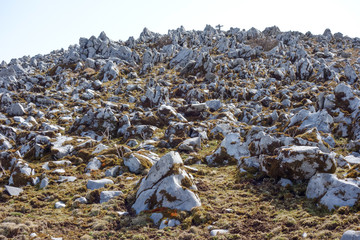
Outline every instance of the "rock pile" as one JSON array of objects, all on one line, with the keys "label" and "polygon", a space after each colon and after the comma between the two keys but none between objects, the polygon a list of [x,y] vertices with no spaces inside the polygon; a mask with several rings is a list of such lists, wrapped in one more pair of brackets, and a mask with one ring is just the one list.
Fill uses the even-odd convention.
[{"label": "rock pile", "polygon": [[[138,39],[130,38],[126,42],[110,40],[103,31],[98,37],[81,38],[79,44],[44,55],[25,56],[0,65],[0,176],[6,192],[11,195],[21,195],[23,186],[33,186],[42,189],[52,185],[76,182],[80,176],[88,176],[87,189],[94,192],[106,188],[112,188],[100,193],[95,202],[105,202],[122,195],[117,186],[116,177],[128,172],[146,175],[138,184],[135,202],[132,207],[137,214],[158,208],[167,208],[188,211],[201,205],[192,175],[186,172],[179,153],[210,166],[238,165],[240,173],[250,168],[276,179],[309,182],[306,195],[331,209],[340,206],[353,206],[359,199],[359,186],[357,178],[340,179],[336,176],[337,170],[349,168],[360,162],[360,87],[359,83],[360,63],[359,58],[360,40],[326,30],[323,35],[303,34],[299,32],[281,32],[276,26],[260,31],[254,28],[246,31],[235,27],[223,32],[207,25],[204,31],[187,31],[182,27],[162,35],[144,29]],[[180,223],[175,219],[167,219],[154,215],[154,221],[163,226],[174,226]],[[84,202],[91,202],[93,197],[87,197]],[[71,206],[61,203],[58,207]]]}]

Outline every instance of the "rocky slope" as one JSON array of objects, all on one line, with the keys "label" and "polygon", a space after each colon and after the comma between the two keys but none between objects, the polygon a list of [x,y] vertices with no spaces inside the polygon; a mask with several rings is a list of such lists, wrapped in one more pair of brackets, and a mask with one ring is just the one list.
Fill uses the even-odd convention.
[{"label": "rocky slope", "polygon": [[[360,39],[334,34],[328,29],[321,35],[296,32],[281,32],[275,25],[262,31],[252,28],[246,31],[235,28],[223,32],[207,25],[203,31],[187,31],[182,27],[163,35],[152,32],[145,28],[138,39],[131,37],[125,42],[110,40],[103,31],[98,37],[80,38],[79,44],[43,55],[13,59],[8,64],[3,61],[0,66],[0,221],[0,238],[31,239],[229,239],[338,239],[347,230],[357,230],[360,192]],[[342,239],[349,239],[359,233],[348,231]]]}]

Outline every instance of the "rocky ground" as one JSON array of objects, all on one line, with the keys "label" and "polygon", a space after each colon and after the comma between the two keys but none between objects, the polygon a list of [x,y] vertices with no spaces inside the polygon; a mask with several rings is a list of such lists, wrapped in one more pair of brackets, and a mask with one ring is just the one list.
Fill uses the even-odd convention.
[{"label": "rocky ground", "polygon": [[235,28],[223,32],[207,25],[203,31],[187,31],[182,27],[163,35],[152,32],[145,28],[138,39],[131,37],[125,42],[110,40],[103,31],[98,37],[81,38],[78,45],[44,55],[15,59],[0,64],[0,239],[341,239],[346,240],[359,235],[360,212],[360,39],[347,37],[326,29],[322,35],[296,32],[282,32],[276,27],[270,27],[261,32],[254,28],[247,31]]}]

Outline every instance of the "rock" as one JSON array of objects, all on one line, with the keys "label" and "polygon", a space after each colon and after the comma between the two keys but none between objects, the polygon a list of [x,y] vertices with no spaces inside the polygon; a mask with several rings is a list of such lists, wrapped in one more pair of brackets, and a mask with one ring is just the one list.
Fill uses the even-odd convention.
[{"label": "rock", "polygon": [[73,201],[81,203],[82,204],[87,204],[88,201],[87,200],[85,197],[81,197],[77,198]]},{"label": "rock", "polygon": [[313,68],[311,62],[306,58],[302,58],[297,64],[297,77],[301,80],[308,80],[311,76],[313,72]]},{"label": "rock", "polygon": [[63,202],[59,201],[55,203],[55,208],[57,209],[66,207],[66,206]]},{"label": "rock", "polygon": [[344,69],[344,73],[346,78],[348,79],[348,83],[350,84],[354,84],[358,79],[358,77],[355,71],[352,66],[348,63],[347,64]]},{"label": "rock", "polygon": [[26,111],[25,111],[23,106],[19,103],[14,103],[8,108],[7,113],[11,116],[22,116],[26,114]]},{"label": "rock", "polygon": [[179,150],[192,152],[201,148],[201,137],[193,137],[195,138],[191,138],[187,139],[180,144],[178,148]]},{"label": "rock", "polygon": [[150,218],[151,218],[155,225],[159,225],[158,224],[163,217],[163,214],[161,213],[155,213],[151,214]]},{"label": "rock", "polygon": [[340,240],[360,240],[360,231],[347,230],[342,236]]},{"label": "rock", "polygon": [[350,111],[352,112],[358,109],[360,105],[360,99],[354,95],[352,88],[348,85],[344,83],[341,83],[337,85],[334,91],[335,97],[338,105],[345,109]]},{"label": "rock", "polygon": [[263,155],[260,156],[260,162],[262,170],[270,176],[276,178],[287,178],[291,180],[305,180],[310,178],[317,173],[334,173],[337,167],[335,159],[335,153],[325,153],[321,151],[318,147],[302,146],[292,146],[288,147],[280,147],[275,150],[275,156],[271,156]]},{"label": "rock", "polygon": [[210,110],[211,111],[216,111],[220,109],[223,105],[220,100],[208,100],[210,101],[206,101],[205,103]]},{"label": "rock", "polygon": [[122,174],[122,169],[121,171],[120,166],[115,166],[111,168],[106,170],[105,172],[105,176],[108,177],[116,177]]},{"label": "rock", "polygon": [[42,179],[40,183],[39,188],[42,189],[47,187],[49,183],[49,179],[46,177]]},{"label": "rock", "polygon": [[341,180],[337,178],[335,174],[323,173],[318,173],[311,178],[307,187],[306,194],[307,198],[314,199],[318,199],[321,204],[326,206],[329,210],[342,206],[353,206],[358,200],[360,196],[360,188],[359,186],[360,182],[352,179],[347,179]]},{"label": "rock", "polygon": [[193,183],[192,176],[187,173],[183,167],[183,162],[180,156],[177,152],[169,152],[160,159],[150,170],[147,176],[142,179],[136,193],[136,200],[132,207],[137,214],[145,210],[149,210],[162,207],[166,208],[182,210],[183,211],[190,211],[192,208],[201,206],[200,200],[196,194],[191,190],[196,188],[195,184]]},{"label": "rock", "polygon": [[147,169],[151,168],[154,163],[152,159],[148,157],[138,153],[129,153],[131,154],[127,154],[123,159],[124,163],[124,165],[128,167],[130,172],[137,174],[143,173],[142,172],[146,169]]},{"label": "rock", "polygon": [[99,189],[105,187],[105,185],[110,184],[114,184],[114,182],[112,180],[108,179],[102,179],[98,180],[88,180],[87,185],[87,189],[93,190],[95,189]]},{"label": "rock", "polygon": [[351,165],[358,164],[360,164],[360,156],[357,157],[353,155],[349,155],[345,157],[344,160]]},{"label": "rock", "polygon": [[221,143],[220,147],[211,155],[207,156],[206,159],[207,163],[212,166],[220,165],[235,164],[239,161],[241,157],[249,156],[250,153],[246,144],[241,141],[241,139],[240,134],[236,133],[231,133],[227,135]]},{"label": "rock", "polygon": [[100,194],[100,204],[106,202],[107,202],[111,199],[118,196],[123,195],[123,192],[121,191],[102,191]]},{"label": "rock", "polygon": [[5,184],[5,189],[7,193],[11,196],[19,196],[23,191],[23,189],[22,188],[14,187],[6,185]]},{"label": "rock", "polygon": [[210,236],[214,236],[228,234],[229,232],[228,230],[222,229],[214,229],[210,231]]},{"label": "rock", "polygon": [[175,219],[170,219],[167,218],[163,219],[159,227],[159,229],[164,229],[166,227],[174,227],[178,225],[180,225],[180,221]]},{"label": "rock", "polygon": [[99,170],[101,168],[101,164],[102,164],[100,160],[96,157],[92,158],[88,163],[86,169],[87,172]]},{"label": "rock", "polygon": [[291,180],[283,178],[281,178],[278,182],[278,184],[282,186],[283,187],[292,186],[293,184]]}]

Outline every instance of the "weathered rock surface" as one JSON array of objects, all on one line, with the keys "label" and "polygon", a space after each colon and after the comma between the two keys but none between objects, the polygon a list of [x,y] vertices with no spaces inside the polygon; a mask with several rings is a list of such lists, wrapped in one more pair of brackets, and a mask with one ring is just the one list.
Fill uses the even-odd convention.
[{"label": "weathered rock surface", "polygon": [[321,151],[318,147],[298,146],[292,146],[288,147],[282,147],[275,150],[275,156],[264,156],[264,155],[260,157],[260,163],[263,171],[264,171],[270,176],[275,178],[282,177],[291,179],[296,180],[300,179],[301,180],[309,179],[317,173],[334,173],[336,169],[337,165],[335,159],[335,153],[325,153]]},{"label": "weathered rock surface", "polygon": [[360,182],[356,180],[351,179],[347,179],[343,180],[337,178],[336,175],[327,173],[318,173],[311,178],[308,185],[306,192],[306,196],[311,199],[315,199],[325,206],[330,209],[334,209],[335,207],[348,206],[353,206],[359,200],[360,194]]},{"label": "weathered rock surface", "polygon": [[193,191],[197,189],[194,183],[193,184],[192,176],[187,173],[183,167],[183,162],[180,156],[177,152],[170,152],[162,157],[150,170],[147,176],[142,179],[136,193],[136,200],[132,207],[138,215],[142,211],[163,207],[173,209],[188,211],[195,207],[201,206],[199,197]]}]

